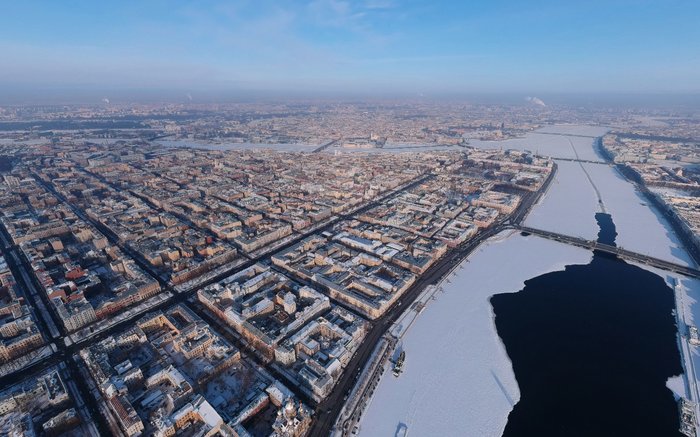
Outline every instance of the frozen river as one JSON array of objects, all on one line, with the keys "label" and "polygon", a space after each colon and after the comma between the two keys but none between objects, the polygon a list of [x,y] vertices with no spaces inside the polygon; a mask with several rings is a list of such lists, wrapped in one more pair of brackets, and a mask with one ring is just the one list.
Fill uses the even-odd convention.
[{"label": "frozen river", "polygon": [[[523,288],[524,281],[544,273],[561,270],[567,265],[586,264],[591,260],[591,252],[536,238],[501,234],[498,239],[487,242],[464,262],[456,277],[442,285],[444,292],[425,309],[400,342],[407,354],[405,371],[398,379],[388,373],[383,377],[360,423],[362,436],[390,436],[404,423],[412,435],[458,435],[491,436],[501,435],[512,407],[520,396],[509,359],[495,329],[489,298],[494,294],[517,291]],[[490,149],[494,148],[528,150],[556,158],[579,159],[602,162],[598,164],[558,161],[559,171],[548,191],[533,209],[525,222],[529,226],[595,240],[598,232],[595,216],[603,208],[612,216],[617,228],[617,245],[626,249],[689,265],[694,264],[664,218],[647,204],[640,194],[595,152],[594,138],[605,133],[606,128],[581,126],[552,126],[518,139],[496,142],[470,141],[471,146]],[[700,293],[700,286],[693,282],[687,284],[685,308],[689,319],[700,320],[696,303]],[[668,383],[681,395],[682,378]],[[692,351],[692,362],[699,357]]]},{"label": "frozen river", "polygon": [[[686,265],[694,265],[693,261],[682,248],[682,244],[672,230],[669,224],[659,211],[647,205],[646,199],[612,167],[608,165],[559,161],[557,173],[548,191],[525,221],[525,225],[588,239],[595,239],[597,228],[592,212],[602,212],[598,200],[598,192],[606,211],[612,215],[618,229],[618,246],[629,250]],[[598,189],[597,194],[592,184]]]},{"label": "frozen river", "polygon": [[[613,436],[632,435],[640,437],[680,436],[677,405],[673,393],[667,386],[668,380],[682,373],[674,311],[674,293],[659,275],[604,253],[595,253],[589,264],[567,266],[565,271],[551,272],[529,279],[524,288],[515,293],[496,294],[491,300],[495,315],[495,324],[512,362],[521,397],[510,414],[503,436]],[[600,226],[597,242],[614,245],[617,235],[614,223],[609,214],[598,213],[595,218]],[[621,416],[635,420],[620,420]]]},{"label": "frozen river", "polygon": [[397,379],[387,370],[361,422],[361,436],[393,436],[400,423],[407,425],[410,435],[423,436],[499,436],[506,424],[508,414],[520,396],[509,359],[495,328],[489,297],[495,293],[521,290],[525,280],[543,273],[559,270],[570,264],[587,264],[591,258],[591,252],[534,237],[525,237],[511,233],[502,234],[483,245],[456,271],[456,275],[442,285],[443,289],[421,314],[400,343],[406,354],[405,372]]},{"label": "frozen river", "polygon": [[[687,265],[694,265],[693,261],[682,248],[682,243],[673,233],[669,224],[657,210],[649,206],[643,196],[611,166],[603,164],[557,161],[558,171],[548,191],[524,222],[528,226],[594,240],[598,231],[594,216],[594,212],[607,212],[611,214],[616,225],[618,234],[617,245],[623,248],[662,259]],[[577,153],[581,160],[603,161],[594,148],[594,135],[603,135],[608,129],[599,127],[557,125],[547,127],[518,139],[494,142],[470,142],[471,146],[490,149],[499,148],[537,151],[541,154],[556,158],[575,159]],[[575,135],[590,135],[586,136],[564,136],[567,131]],[[606,211],[600,209],[599,196]],[[571,147],[572,142],[576,151]]]},{"label": "frozen river", "polygon": [[[507,149],[526,150],[541,155],[555,158],[578,159],[594,161],[604,161],[596,152],[592,145],[595,137],[605,134],[609,130],[603,127],[564,125],[556,125],[543,128],[519,138],[500,141],[492,141],[470,140],[468,145],[479,148],[494,149]],[[572,136],[565,136],[568,132]]]}]

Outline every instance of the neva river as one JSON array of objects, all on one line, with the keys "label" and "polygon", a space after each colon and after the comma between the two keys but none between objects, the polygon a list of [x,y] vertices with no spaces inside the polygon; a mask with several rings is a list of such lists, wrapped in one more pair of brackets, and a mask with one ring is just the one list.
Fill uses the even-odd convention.
[{"label": "neva river", "polygon": [[[668,379],[683,372],[677,341],[673,291],[660,276],[607,254],[596,252],[589,264],[569,266],[563,271],[548,273],[526,281],[523,289],[516,293],[499,294],[492,297],[496,327],[510,357],[522,397],[509,416],[504,436],[676,436],[680,437],[678,409],[672,392],[665,386]],[[616,232],[610,215],[599,213],[596,217],[600,226],[598,242],[614,245]]]},{"label": "neva river", "polygon": [[[387,370],[359,424],[361,436],[387,436],[405,425],[411,435],[518,436],[527,435],[677,435],[678,417],[673,395],[695,397],[687,388],[696,384],[676,376],[691,363],[700,366],[700,355],[686,348],[680,356],[674,317],[674,293],[669,287],[678,279],[673,275],[639,267],[589,251],[530,236],[502,234],[484,244],[441,286],[441,290],[400,340],[400,347],[406,351],[405,372],[397,379]],[[598,127],[557,126],[540,130],[521,139],[498,142],[471,142],[475,147],[529,150],[557,158],[581,158],[602,163],[558,162],[560,168],[551,187],[525,221],[528,226],[593,239],[597,237],[627,249],[684,264],[693,264],[661,214],[650,207],[632,186],[598,156],[592,142],[606,130]],[[681,298],[685,321],[699,323],[700,281],[681,279]],[[543,427],[531,433],[534,419]]]}]

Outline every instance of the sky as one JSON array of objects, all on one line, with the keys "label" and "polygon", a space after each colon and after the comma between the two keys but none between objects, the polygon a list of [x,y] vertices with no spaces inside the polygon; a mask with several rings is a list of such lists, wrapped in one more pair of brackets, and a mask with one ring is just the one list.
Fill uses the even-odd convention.
[{"label": "sky", "polygon": [[0,15],[0,91],[45,90],[175,90],[193,95],[205,91],[323,92],[424,94],[437,93],[511,92],[528,94],[565,92],[700,93],[700,0],[568,0],[406,1],[394,0],[220,1],[139,0],[41,1],[4,1]]}]

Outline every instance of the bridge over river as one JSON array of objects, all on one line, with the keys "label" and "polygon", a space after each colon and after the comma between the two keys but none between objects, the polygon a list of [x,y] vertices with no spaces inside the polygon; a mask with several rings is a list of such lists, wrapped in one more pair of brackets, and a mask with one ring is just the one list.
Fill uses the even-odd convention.
[{"label": "bridge over river", "polygon": [[600,243],[596,241],[562,234],[524,226],[513,225],[512,227],[521,231],[527,233],[563,243],[587,249],[600,251],[618,256],[625,259],[658,268],[663,270],[670,271],[690,277],[696,278],[700,278],[700,270],[668,261],[635,252],[611,245]]}]

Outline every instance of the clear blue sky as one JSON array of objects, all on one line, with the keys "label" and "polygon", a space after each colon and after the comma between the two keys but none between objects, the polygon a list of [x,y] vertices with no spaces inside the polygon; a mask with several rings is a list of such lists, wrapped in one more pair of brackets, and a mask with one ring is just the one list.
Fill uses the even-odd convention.
[{"label": "clear blue sky", "polygon": [[477,1],[323,0],[270,2],[262,0],[180,2],[167,0],[110,1],[39,1],[4,1],[0,15],[0,87],[96,87],[123,88],[313,90],[429,92],[665,92],[700,91],[700,0],[635,0]]}]

